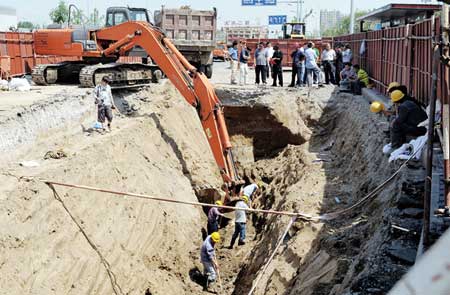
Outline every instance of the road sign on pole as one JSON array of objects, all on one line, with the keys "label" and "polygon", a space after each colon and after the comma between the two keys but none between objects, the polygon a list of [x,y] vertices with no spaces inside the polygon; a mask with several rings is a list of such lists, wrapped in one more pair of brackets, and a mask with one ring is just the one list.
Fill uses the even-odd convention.
[{"label": "road sign on pole", "polygon": [[283,24],[287,22],[287,16],[285,15],[278,15],[274,16],[269,16],[269,25],[278,25]]},{"label": "road sign on pole", "polygon": [[242,6],[276,6],[277,4],[277,0],[242,0]]}]

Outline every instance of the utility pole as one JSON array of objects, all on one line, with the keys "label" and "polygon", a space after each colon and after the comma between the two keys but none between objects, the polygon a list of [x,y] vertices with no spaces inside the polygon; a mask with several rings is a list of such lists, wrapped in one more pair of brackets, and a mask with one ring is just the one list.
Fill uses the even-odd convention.
[{"label": "utility pole", "polygon": [[303,6],[304,0],[297,0],[297,20],[298,22],[302,22]]},{"label": "utility pole", "polygon": [[355,17],[354,4],[354,0],[351,0],[350,13],[350,26],[349,30],[350,34],[353,34],[354,32],[354,25]]}]

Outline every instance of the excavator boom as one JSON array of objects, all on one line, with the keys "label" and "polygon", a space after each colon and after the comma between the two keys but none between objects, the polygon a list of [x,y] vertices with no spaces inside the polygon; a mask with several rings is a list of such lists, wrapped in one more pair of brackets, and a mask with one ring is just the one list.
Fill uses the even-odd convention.
[{"label": "excavator boom", "polygon": [[93,32],[98,44],[102,44],[109,43],[109,47],[104,49],[104,53],[111,54],[113,51],[121,55],[125,53],[136,45],[142,47],[147,53],[152,58],[167,77],[184,97],[188,103],[197,109],[204,131],[223,178],[226,183],[231,184],[239,182],[237,173],[231,149],[231,145],[224,117],[223,108],[212,86],[209,81],[203,73],[197,72],[196,68],[189,63],[171,42],[158,28],[153,26],[146,22],[133,21],[123,23],[119,25],[101,29]]}]

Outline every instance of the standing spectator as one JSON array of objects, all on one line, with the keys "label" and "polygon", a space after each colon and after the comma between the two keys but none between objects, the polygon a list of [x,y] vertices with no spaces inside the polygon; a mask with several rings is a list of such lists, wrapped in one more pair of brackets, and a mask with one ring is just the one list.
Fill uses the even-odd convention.
[{"label": "standing spectator", "polygon": [[236,78],[236,74],[238,65],[238,43],[237,41],[233,41],[232,47],[229,50],[230,59],[231,77],[231,84],[237,84]]},{"label": "standing spectator", "polygon": [[104,76],[99,84],[95,87],[94,92],[95,103],[97,107],[98,122],[100,122],[102,126],[102,130],[105,130],[105,119],[108,121],[107,126],[109,131],[111,129],[111,125],[113,118],[113,114],[112,110],[116,108],[112,94],[110,85],[111,81],[110,77]]},{"label": "standing spectator", "polygon": [[247,41],[243,41],[242,43],[240,55],[239,60],[239,70],[240,68],[239,83],[241,85],[246,85],[247,81],[248,69],[248,60],[250,57],[250,53],[247,47],[246,42]]},{"label": "standing spectator", "polygon": [[258,47],[255,52],[255,65],[256,79],[255,83],[259,86],[261,79],[263,84],[267,84],[266,79],[267,77],[266,70],[268,62],[268,54],[263,45],[263,41],[258,44]]},{"label": "standing spectator", "polygon": [[322,81],[320,73],[321,72],[316,62],[317,58],[316,52],[313,49],[314,44],[310,41],[307,46],[308,47],[305,51],[305,56],[306,58],[305,63],[306,71],[308,86],[311,87],[313,78],[312,75],[317,74],[319,87],[322,87]]},{"label": "standing spectator", "polygon": [[[315,46],[315,43],[313,43],[313,49],[316,54],[317,57],[316,62],[319,68],[319,70],[321,66],[319,58],[320,57],[320,53],[319,49]],[[313,78],[314,84],[317,84],[318,83],[318,79],[319,77],[315,74],[317,73],[313,73]]]},{"label": "standing spectator", "polygon": [[296,86],[298,87],[302,87],[306,84],[304,83],[305,77],[305,70],[306,72],[305,65],[305,51],[303,47],[302,47],[298,50],[296,58],[297,62],[297,81]]},{"label": "standing spectator", "polygon": [[351,65],[353,57],[351,49],[349,44],[347,44],[345,45],[345,49],[342,53],[342,60],[344,64],[346,63],[350,63]]},{"label": "standing spectator", "polygon": [[336,53],[331,47],[329,43],[325,43],[325,48],[322,53],[321,58],[322,64],[324,68],[325,76],[325,83],[328,84],[330,83],[335,84],[335,73],[336,69],[335,67]]},{"label": "standing spectator", "polygon": [[298,51],[301,47],[302,48],[299,43],[296,43],[296,49],[291,53],[292,65],[292,73],[291,82],[288,87],[294,87],[296,83],[297,70],[297,66],[296,55]]},{"label": "standing spectator", "polygon": [[277,45],[275,46],[274,47],[274,52],[271,60],[272,68],[272,72],[273,82],[272,86],[277,86],[277,79],[278,77],[279,84],[282,88],[283,84],[283,71],[282,66],[283,54]]},{"label": "standing spectator", "polygon": [[[303,85],[306,85],[308,81],[307,80],[308,76],[307,78],[306,72],[306,68],[305,67],[303,78]],[[303,55],[304,53],[305,55],[305,52],[308,48],[308,43],[305,43],[302,48]],[[305,63],[306,61],[306,55],[305,57]]]},{"label": "standing spectator", "polygon": [[274,53],[274,49],[272,46],[271,42],[268,42],[267,41],[265,50],[267,51],[267,62],[266,73],[266,77],[269,78],[271,72],[273,74],[272,70],[272,66],[270,63],[271,58],[272,58]]},{"label": "standing spectator", "polygon": [[336,61],[335,66],[336,64],[335,75],[335,81],[337,85],[339,85],[340,79],[340,74],[341,72],[344,67],[342,57],[342,48],[341,44],[337,44],[336,47],[335,51],[336,53]]}]

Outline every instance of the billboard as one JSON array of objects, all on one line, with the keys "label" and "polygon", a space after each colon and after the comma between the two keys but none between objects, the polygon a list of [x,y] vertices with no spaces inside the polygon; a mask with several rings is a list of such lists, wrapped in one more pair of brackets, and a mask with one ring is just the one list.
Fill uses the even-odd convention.
[{"label": "billboard", "polygon": [[278,25],[283,24],[287,22],[287,16],[285,15],[277,15],[273,16],[269,16],[269,25]]},{"label": "billboard", "polygon": [[242,6],[273,6],[277,5],[277,0],[242,0]]}]

